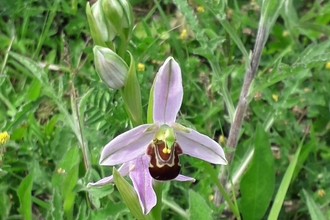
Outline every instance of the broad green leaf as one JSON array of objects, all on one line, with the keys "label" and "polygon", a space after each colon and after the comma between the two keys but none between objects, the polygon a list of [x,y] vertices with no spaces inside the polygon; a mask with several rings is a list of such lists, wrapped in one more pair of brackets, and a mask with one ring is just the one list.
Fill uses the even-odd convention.
[{"label": "broad green leaf", "polygon": [[113,192],[114,188],[113,184],[108,184],[103,186],[97,187],[93,187],[87,188],[87,189],[89,193],[94,206],[98,209],[100,208],[100,199],[106,196],[107,196]]},{"label": "broad green leaf", "polygon": [[144,215],[141,208],[138,197],[135,190],[134,189],[120,174],[114,167],[113,170],[114,181],[118,190],[123,198],[124,201],[127,206],[131,212],[137,219],[142,220],[151,220],[152,218],[148,215]]},{"label": "broad green leaf", "polygon": [[207,220],[212,220],[212,214],[211,216],[212,211],[202,196],[192,190],[189,190],[189,201],[190,207],[189,205],[190,220],[202,220],[200,219]]},{"label": "broad green leaf", "polygon": [[[111,203],[109,202],[106,206],[105,208],[92,211],[88,219],[91,220],[100,219],[109,220],[118,219],[118,215],[119,216],[124,213],[129,211],[125,205],[125,204],[121,202],[119,203]],[[84,219],[83,219],[81,220],[86,220]]]},{"label": "broad green leaf", "polygon": [[326,220],[326,219],[319,207],[313,199],[305,189],[303,189],[303,193],[306,200],[307,206],[312,220]]},{"label": "broad green leaf", "polygon": [[274,158],[269,144],[268,135],[264,130],[261,124],[258,124],[257,127],[254,142],[254,153],[251,164],[246,173],[243,177],[241,181],[240,188],[242,196],[241,201],[241,210],[244,220],[254,220],[261,219],[264,215],[268,207],[272,197],[274,189],[275,179]]},{"label": "broad green leaf", "polygon": [[285,173],[279,188],[278,189],[274,202],[267,220],[270,220],[277,219],[280,211],[282,207],[283,202],[289,186],[298,160],[300,153],[305,137],[306,136],[304,136],[291,162]]},{"label": "broad green leaf", "polygon": [[41,84],[39,80],[35,79],[34,78],[28,90],[27,95],[27,100],[31,100],[32,101],[36,100],[39,96],[41,91]]},{"label": "broad green leaf", "polygon": [[33,173],[30,173],[29,175],[25,177],[18,188],[17,193],[19,198],[20,204],[19,211],[23,216],[25,220],[32,220],[32,198],[31,194],[33,182]]}]

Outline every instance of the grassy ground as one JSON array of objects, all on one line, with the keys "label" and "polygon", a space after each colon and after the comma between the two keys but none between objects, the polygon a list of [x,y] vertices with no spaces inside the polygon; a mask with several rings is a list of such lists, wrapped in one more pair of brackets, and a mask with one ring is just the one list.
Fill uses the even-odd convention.
[{"label": "grassy ground", "polygon": [[[9,132],[10,140],[0,146],[0,219],[133,219],[115,187],[110,185],[101,189],[87,189],[86,184],[111,174],[112,168],[98,166],[101,148],[115,136],[129,129],[130,123],[124,109],[120,93],[109,89],[100,79],[93,67],[93,45],[85,13],[86,0],[49,1],[45,0],[0,1],[0,132]],[[283,179],[288,180],[289,188],[283,192],[284,200],[278,219],[326,219],[330,217],[329,207],[330,197],[330,97],[329,93],[330,77],[330,3],[326,1],[294,1],[288,0],[275,23],[262,53],[259,69],[249,94],[249,106],[246,113],[233,163],[229,167],[230,173],[238,178],[234,193],[244,218],[248,220],[240,188],[252,187],[236,172],[244,168],[253,147],[258,123],[262,129],[273,152],[275,177],[269,203],[264,219],[268,216]],[[136,24],[129,48],[138,63],[144,64],[145,68],[138,72],[143,106],[146,113],[149,93],[155,74],[167,56],[173,56],[181,66],[183,75],[184,98],[178,121],[218,140],[224,148],[244,78],[246,56],[254,47],[260,14],[260,8],[257,3],[246,1],[229,1],[227,7],[208,1],[189,1],[189,7],[185,4],[166,0],[161,2],[132,0]],[[187,189],[191,189],[206,201],[213,219],[227,219],[233,216],[223,205],[216,207],[212,200],[215,191],[214,184],[204,163],[197,159],[186,156],[181,156],[182,172],[197,179],[195,183],[172,182],[165,185],[163,219],[182,219],[181,211],[190,210],[192,194]],[[289,165],[293,163],[295,154],[298,162],[292,168],[292,178],[284,177]],[[230,34],[223,24],[224,19],[234,32]],[[216,172],[220,172],[220,167],[213,167]],[[243,49],[236,43],[242,41]]]}]

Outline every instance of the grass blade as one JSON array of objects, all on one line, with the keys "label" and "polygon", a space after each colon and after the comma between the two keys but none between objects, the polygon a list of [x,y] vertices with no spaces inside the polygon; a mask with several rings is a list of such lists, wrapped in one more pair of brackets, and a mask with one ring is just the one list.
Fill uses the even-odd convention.
[{"label": "grass blade", "polygon": [[277,219],[283,203],[284,199],[292,178],[300,153],[305,137],[306,136],[304,136],[294,156],[294,157],[286,171],[279,188],[276,195],[272,208],[268,217],[268,220]]}]

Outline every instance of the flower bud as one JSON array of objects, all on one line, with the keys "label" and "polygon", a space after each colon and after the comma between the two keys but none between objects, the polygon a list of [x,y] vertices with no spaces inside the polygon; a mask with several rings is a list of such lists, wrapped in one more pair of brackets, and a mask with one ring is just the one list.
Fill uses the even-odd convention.
[{"label": "flower bud", "polygon": [[110,26],[108,27],[113,27],[113,29],[109,30],[119,34],[124,34],[126,40],[129,40],[130,34],[132,30],[133,22],[133,13],[132,8],[128,1],[126,0],[100,0],[102,7],[102,8],[106,23]]},{"label": "flower bud", "polygon": [[128,67],[124,60],[114,52],[111,49],[99,46],[95,46],[93,49],[94,54],[95,66],[96,70],[100,76],[103,81],[111,88],[114,89],[118,89],[122,88],[125,84],[126,79],[128,74]]},{"label": "flower bud", "polygon": [[116,34],[116,33],[113,32],[111,36],[109,36],[107,27],[106,25],[104,16],[102,11],[101,6],[99,1],[95,2],[92,7],[91,9],[90,5],[88,1],[86,7],[86,12],[87,18],[89,25],[91,34],[95,44],[103,46],[107,46],[107,42],[111,42],[114,38]]}]

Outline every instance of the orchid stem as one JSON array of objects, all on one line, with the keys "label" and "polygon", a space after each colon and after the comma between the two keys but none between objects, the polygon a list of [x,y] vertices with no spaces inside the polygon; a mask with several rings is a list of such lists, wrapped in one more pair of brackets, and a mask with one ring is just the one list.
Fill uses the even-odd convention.
[{"label": "orchid stem", "polygon": [[162,204],[162,193],[163,183],[158,181],[153,180],[153,186],[156,194],[157,200],[157,204],[153,208],[151,211],[151,215],[154,220],[161,220],[162,218],[161,212]]}]

